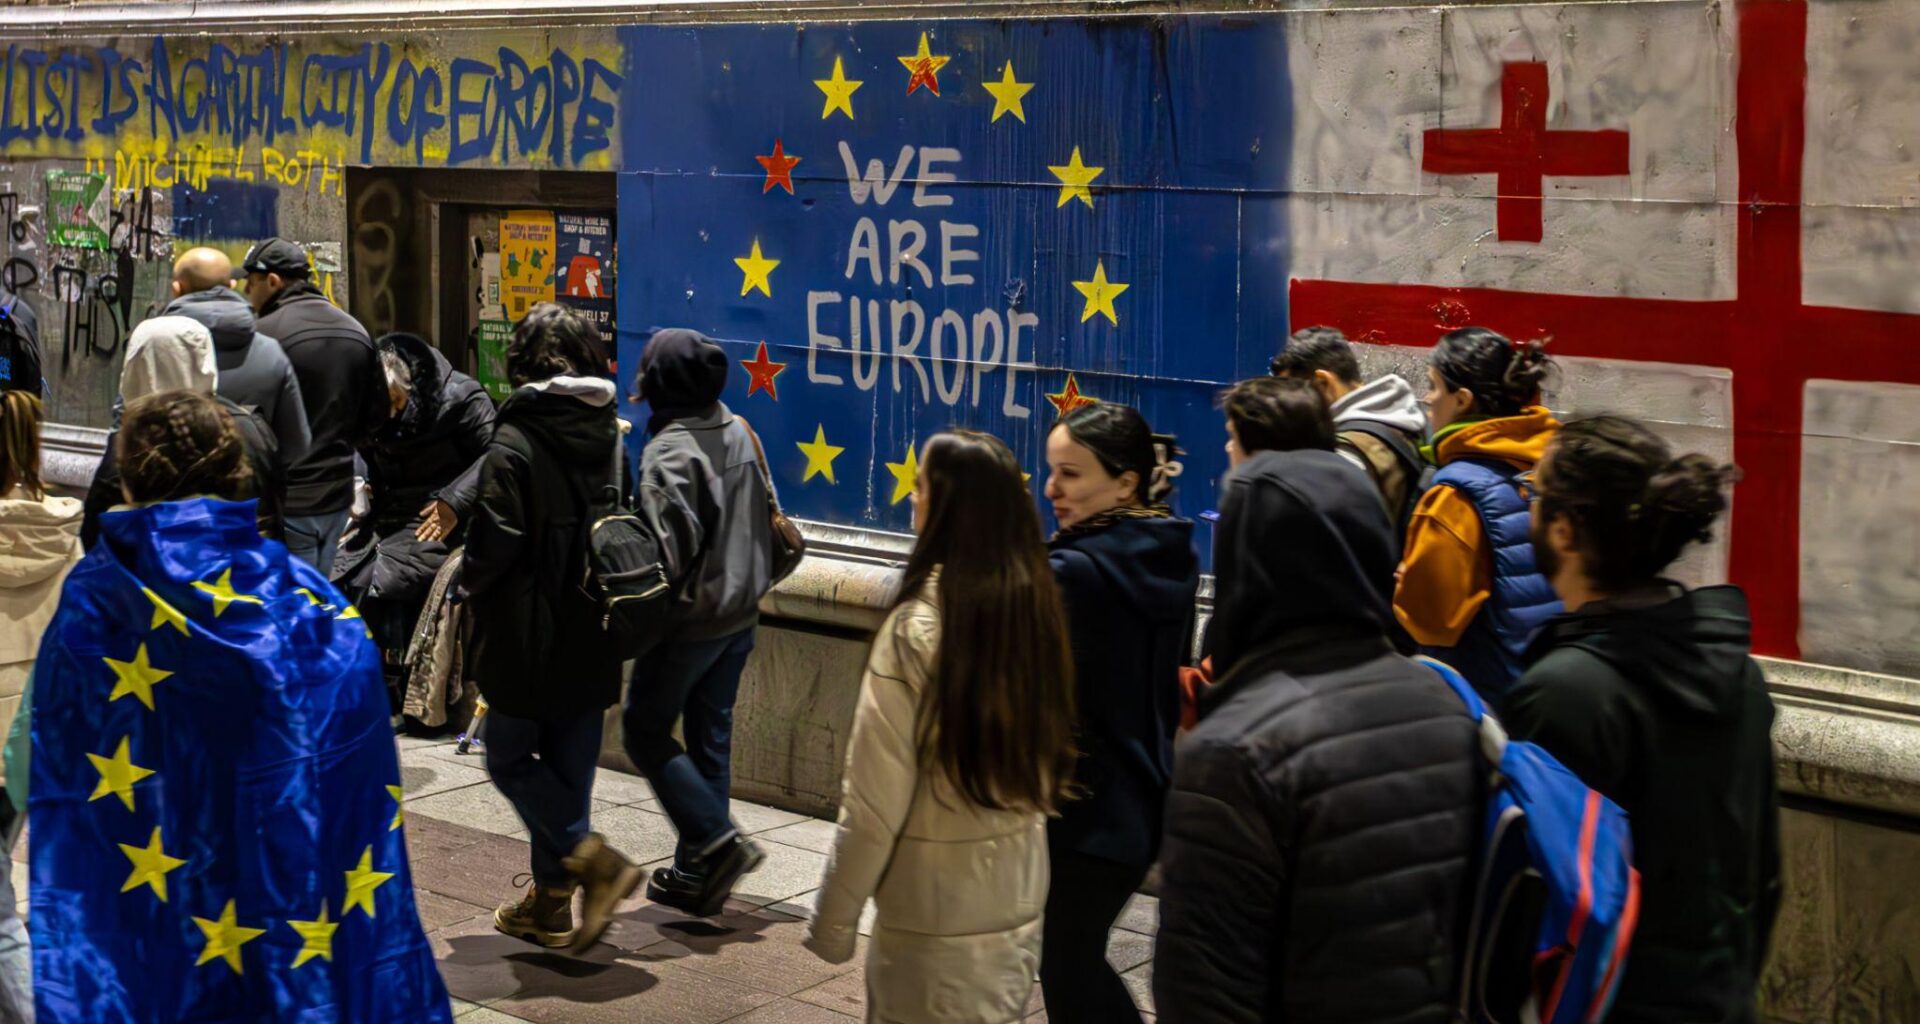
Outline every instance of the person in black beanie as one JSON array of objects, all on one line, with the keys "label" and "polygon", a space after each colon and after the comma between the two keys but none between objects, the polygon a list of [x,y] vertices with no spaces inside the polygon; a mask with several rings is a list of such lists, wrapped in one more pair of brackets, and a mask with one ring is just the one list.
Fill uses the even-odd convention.
[{"label": "person in black beanie", "polygon": [[[715,915],[741,876],[757,867],[765,855],[742,836],[729,817],[732,716],[740,678],[754,643],[759,601],[772,585],[768,487],[751,428],[720,401],[731,361],[719,346],[691,329],[664,329],[653,334],[642,356],[638,390],[649,409],[648,438],[641,460],[638,496],[641,513],[658,531],[677,593],[675,633],[636,662],[623,713],[624,749],[650,783],[680,836],[673,865],[655,870],[647,890],[650,899],[701,917]],[[684,746],[671,735],[676,720],[683,720]]]}]

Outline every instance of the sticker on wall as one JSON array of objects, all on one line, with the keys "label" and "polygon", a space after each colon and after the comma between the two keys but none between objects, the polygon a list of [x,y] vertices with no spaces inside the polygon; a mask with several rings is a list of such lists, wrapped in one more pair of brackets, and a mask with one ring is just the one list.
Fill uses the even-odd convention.
[{"label": "sticker on wall", "polygon": [[555,216],[559,260],[565,271],[557,301],[586,314],[594,321],[609,352],[614,348],[613,308],[614,266],[612,256],[613,224],[609,216],[560,213]]},{"label": "sticker on wall", "polygon": [[510,321],[490,319],[480,321],[477,335],[478,379],[487,393],[497,400],[505,400],[512,391],[506,369],[506,351],[514,326]]},{"label": "sticker on wall", "polygon": [[110,244],[109,199],[106,177],[102,174],[56,169],[47,171],[48,241],[51,246],[106,250]]},{"label": "sticker on wall", "polygon": [[341,250],[341,243],[336,241],[307,242],[308,251],[315,271],[326,273],[337,273],[342,269]]},{"label": "sticker on wall", "polygon": [[550,210],[516,210],[508,213],[501,222],[500,232],[501,294],[508,320],[518,322],[534,304],[554,300],[556,291],[555,216]]},{"label": "sticker on wall", "polygon": [[481,308],[480,315],[482,319],[504,319],[505,315],[501,300],[501,265],[500,254],[496,252],[483,253],[480,259],[481,282],[478,292],[478,299]]}]

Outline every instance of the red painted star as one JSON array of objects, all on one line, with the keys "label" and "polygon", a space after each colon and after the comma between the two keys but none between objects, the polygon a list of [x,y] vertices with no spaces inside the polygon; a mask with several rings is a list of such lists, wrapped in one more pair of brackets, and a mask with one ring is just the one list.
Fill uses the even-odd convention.
[{"label": "red painted star", "polygon": [[777,137],[772,154],[755,156],[756,161],[765,168],[766,176],[763,186],[763,195],[777,185],[782,187],[792,195],[794,191],[791,176],[792,169],[802,159],[797,156],[789,156],[784,153],[782,141]]},{"label": "red painted star", "polygon": [[1096,404],[1098,400],[1081,394],[1075,375],[1070,372],[1063,392],[1046,394],[1046,398],[1056,409],[1058,416],[1064,416],[1079,408]]},{"label": "red painted star", "polygon": [[907,92],[908,96],[924,85],[935,97],[940,94],[937,72],[952,59],[945,55],[935,55],[931,53],[928,34],[923,32],[920,38],[918,50],[915,54],[897,57],[910,74]]},{"label": "red painted star", "polygon": [[786,368],[787,364],[769,361],[767,343],[762,340],[758,346],[755,358],[751,360],[744,360],[740,362],[750,375],[748,398],[760,390],[766,391],[774,400],[778,400],[776,379]]}]

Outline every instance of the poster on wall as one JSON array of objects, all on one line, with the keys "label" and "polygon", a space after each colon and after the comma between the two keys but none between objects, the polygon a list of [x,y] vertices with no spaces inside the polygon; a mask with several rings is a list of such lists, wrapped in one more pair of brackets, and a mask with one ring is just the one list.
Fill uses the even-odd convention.
[{"label": "poster on wall", "polygon": [[48,241],[51,246],[105,250],[110,243],[109,200],[106,177],[101,174],[61,169],[47,171]]},{"label": "poster on wall", "polygon": [[504,402],[512,390],[506,369],[506,351],[513,329],[513,323],[504,320],[488,319],[479,322],[477,341],[478,367],[477,378],[489,395]]},{"label": "poster on wall", "polygon": [[502,220],[500,228],[500,290],[508,321],[518,322],[534,304],[554,300],[556,287],[555,216],[550,210],[515,210],[508,213]]},{"label": "poster on wall", "polygon": [[612,218],[601,215],[560,213],[556,216],[558,263],[563,272],[556,300],[588,315],[598,326],[603,342],[611,353],[614,345],[613,307],[614,271]]}]

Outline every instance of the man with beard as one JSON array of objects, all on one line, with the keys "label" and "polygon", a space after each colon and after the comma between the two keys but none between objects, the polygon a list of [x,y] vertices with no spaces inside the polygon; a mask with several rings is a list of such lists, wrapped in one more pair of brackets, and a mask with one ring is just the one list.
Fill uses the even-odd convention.
[{"label": "man with beard", "polygon": [[1751,630],[1745,595],[1735,586],[1688,589],[1661,576],[1690,542],[1707,540],[1738,471],[1695,453],[1674,458],[1668,446],[1642,424],[1609,415],[1566,424],[1551,443],[1530,482],[1535,560],[1567,608],[1537,633],[1526,655],[1530,666],[1508,694],[1501,717],[1512,737],[1537,743],[1628,812],[1643,895],[1637,934],[1609,1021],[1754,1021],[1754,996],[1780,897],[1778,805],[1770,737],[1773,709],[1761,671],[1749,654]]}]

